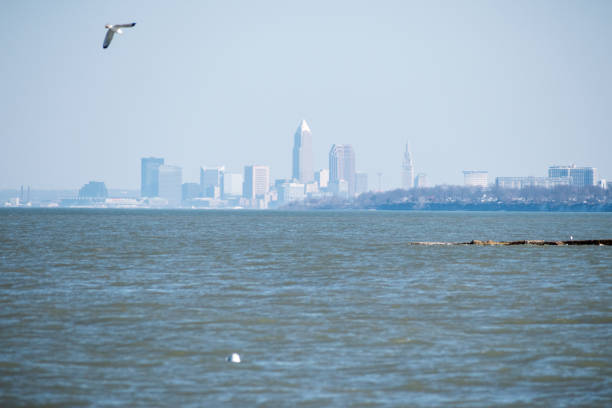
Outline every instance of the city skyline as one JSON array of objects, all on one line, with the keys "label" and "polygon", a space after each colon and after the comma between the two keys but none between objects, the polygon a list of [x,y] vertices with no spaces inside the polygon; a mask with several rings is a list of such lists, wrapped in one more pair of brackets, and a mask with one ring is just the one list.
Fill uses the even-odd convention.
[{"label": "city skyline", "polygon": [[[597,168],[572,165],[554,165],[548,167],[548,177],[538,176],[522,176],[498,177],[491,181],[486,170],[464,170],[464,186],[443,185],[429,186],[426,173],[418,173],[414,180],[414,187],[391,191],[373,190],[369,188],[367,173],[355,171],[355,154],[351,145],[333,145],[329,153],[329,166],[332,170],[332,178],[328,169],[321,169],[315,172],[315,181],[303,184],[298,179],[271,179],[269,166],[259,165],[246,165],[243,174],[225,172],[225,167],[200,167],[200,183],[182,180],[182,167],[164,164],[164,158],[145,157],[141,159],[141,184],[140,194],[121,189],[107,189],[104,181],[91,181],[81,187],[76,194],[50,195],[41,200],[40,191],[32,190],[28,185],[26,194],[23,186],[18,194],[6,196],[12,190],[0,190],[5,207],[40,207],[149,208],[241,208],[264,209],[300,205],[312,208],[329,206],[332,198],[344,200],[359,209],[374,193],[383,197],[389,193],[396,200],[400,197],[420,197],[418,202],[440,198],[440,191],[451,191],[452,202],[459,197],[463,201],[469,195],[473,201],[480,194],[481,203],[498,200],[499,194],[505,199],[513,196],[522,200],[558,200],[560,196],[570,200],[571,194],[583,194],[582,199],[589,200],[588,208],[596,211],[608,188],[606,180],[597,180]],[[405,156],[402,165],[404,174],[407,161]],[[466,186],[469,190],[456,189]],[[559,190],[558,186],[571,189]],[[31,200],[31,191],[36,198]]]},{"label": "city skyline", "polygon": [[[488,170],[462,170],[463,182],[456,184],[435,184],[443,186],[461,185],[486,187],[500,184],[498,180],[502,180],[501,185],[507,188],[519,188],[523,185],[533,185],[550,187],[557,185],[573,185],[580,186],[597,185],[611,181],[600,177],[596,167],[588,166],[577,166],[573,163],[565,165],[547,165],[547,176],[538,175],[532,176],[490,176]],[[199,166],[200,177],[198,181],[182,178],[183,167],[176,165],[166,165],[166,170],[169,168],[181,170],[181,184],[196,184],[201,187],[199,193],[201,197],[218,198],[224,196],[223,191],[227,184],[225,178],[229,177],[231,195],[242,195],[242,191],[238,194],[236,186],[243,184],[244,173],[227,172],[225,166],[215,167]],[[164,166],[165,158],[142,157],[140,173],[141,183],[139,188],[125,188],[109,186],[114,190],[134,191],[138,190],[140,197],[159,197],[159,168]],[[348,167],[354,168],[355,154],[351,145],[337,145],[333,144],[328,156],[330,167],[334,161],[336,182],[344,178],[345,166],[344,150],[347,150],[350,158]],[[325,188],[330,180],[330,168],[322,168],[314,173],[312,181]],[[396,187],[404,190],[412,188],[431,187],[425,172],[420,172],[414,175],[412,187]],[[403,177],[407,174],[407,167],[414,174],[411,156],[406,143],[406,148],[402,162],[401,171]],[[272,185],[274,180],[282,181],[291,179],[275,179],[271,177],[270,167],[263,165],[245,165],[243,169],[254,166],[267,168],[269,184]],[[48,191],[77,190],[79,186],[70,186],[65,188],[55,189],[48,189]],[[85,183],[82,187],[92,183],[106,183],[101,177]],[[358,174],[367,178],[367,173],[354,170],[353,178]],[[22,190],[26,187],[30,189],[31,185],[27,184],[19,186]],[[18,187],[1,189],[0,191],[16,190]],[[325,172],[324,181],[319,179],[321,172]],[[420,177],[422,185],[416,182]],[[338,162],[338,153],[342,156]],[[301,180],[292,179],[297,183]],[[46,189],[36,189],[42,192]],[[208,189],[213,186],[213,190]]]},{"label": "city skyline", "polygon": [[[294,144],[292,156],[292,178],[299,182],[309,182],[315,181],[315,170],[312,171],[312,177],[307,181],[294,176],[300,173],[300,165],[306,156],[306,168],[312,168],[313,157],[312,152],[312,132],[305,119],[301,119],[294,136]],[[156,197],[158,186],[156,180],[159,166],[164,164],[166,158],[146,157],[141,157],[140,187],[110,187],[119,190],[134,190],[139,188],[142,197]],[[430,185],[427,173],[423,172],[416,173],[409,143],[405,143],[401,165],[401,185],[381,190],[405,189],[417,187],[416,180],[419,175],[423,181],[427,177],[426,185]],[[202,188],[206,188],[203,183],[204,171],[215,171],[219,179],[217,185],[219,191],[211,196],[208,192],[202,191],[204,197],[223,196],[223,179],[218,172],[242,176],[242,173],[226,171],[226,166],[211,167],[204,165],[198,165],[199,176],[198,181]],[[571,167],[575,170],[594,168],[594,173],[592,177],[595,182],[608,180],[599,173],[596,166],[578,166],[574,163],[563,165],[543,165],[550,175],[551,168],[563,169],[569,176]],[[521,185],[520,181],[509,181],[515,179],[531,180],[543,177],[540,173],[534,175],[486,176],[488,185],[497,184],[496,179],[508,179],[503,182],[509,185]],[[466,181],[466,173],[491,173],[488,171],[461,170],[464,180],[454,185],[473,185]],[[74,186],[66,186],[54,190],[68,190],[78,188]],[[332,144],[332,150],[339,148],[343,150],[345,145]],[[189,184],[194,182],[193,178],[186,178],[182,181]],[[355,170],[354,173],[363,173],[368,178],[368,173]],[[102,176],[88,181],[99,180],[105,180]],[[474,184],[484,186],[485,182],[480,181]],[[271,176],[273,174],[270,166],[266,166]],[[353,191],[355,181],[353,176],[351,192]],[[1,190],[8,190],[18,188],[14,186]],[[453,185],[449,183],[441,183],[435,185]],[[384,173],[377,173],[380,179]],[[320,169],[330,171],[330,167]],[[270,176],[270,184],[275,179]],[[179,165],[182,173],[185,168]],[[353,149],[351,145],[346,145],[349,149]],[[32,183],[24,185],[32,187]]]},{"label": "city skyline", "polygon": [[[328,147],[339,142],[352,144],[359,156],[359,168],[373,182],[381,172],[383,190],[401,186],[401,173],[397,170],[405,141],[409,138],[417,172],[426,172],[429,184],[462,184],[462,169],[487,169],[490,176],[538,176],[554,163],[596,167],[600,178],[612,179],[612,165],[606,152],[612,151],[612,122],[608,111],[612,103],[612,25],[612,3],[603,1],[559,3],[552,1],[447,3],[385,0],[381,3],[315,0],[304,5],[269,1],[251,4],[181,2],[171,7],[144,1],[90,3],[71,0],[57,4],[34,0],[26,2],[10,1],[0,3],[0,20],[8,33],[2,57],[4,98],[0,110],[3,125],[0,155],[0,189],[29,185],[37,189],[68,188],[103,178],[109,187],[138,189],[138,161],[142,157],[164,157],[168,163],[181,163],[184,179],[197,181],[201,165],[220,166],[238,174],[247,163],[266,163],[275,179],[291,177],[292,130],[304,118],[313,132],[313,170],[326,167]],[[126,38],[103,51],[104,24],[115,21],[137,21]],[[68,35],[59,42],[47,34],[60,26],[71,26],[79,35]],[[168,25],[180,28],[166,32],[157,28]]]}]

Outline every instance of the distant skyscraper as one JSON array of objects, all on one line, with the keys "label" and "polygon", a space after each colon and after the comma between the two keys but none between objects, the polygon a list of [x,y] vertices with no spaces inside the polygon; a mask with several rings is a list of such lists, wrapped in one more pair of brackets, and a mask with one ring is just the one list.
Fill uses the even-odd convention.
[{"label": "distant skyscraper", "polygon": [[402,189],[410,189],[414,187],[414,168],[412,159],[408,144],[406,144],[405,149],[402,166]]},{"label": "distant skyscraper", "polygon": [[189,183],[183,183],[182,186],[182,201],[192,200],[192,199],[196,198],[201,197],[201,187],[199,183],[187,182]]},{"label": "distant skyscraper", "polygon": [[238,197],[242,196],[243,180],[243,175],[238,173],[224,173],[223,182],[223,194],[224,198],[231,197],[231,196]]},{"label": "distant skyscraper", "polygon": [[368,174],[364,172],[356,172],[355,175],[355,194],[358,195],[364,193],[368,191]]},{"label": "distant skyscraper", "polygon": [[141,197],[157,197],[159,194],[159,175],[158,168],[165,163],[163,158],[158,158],[150,157],[150,158],[141,158]]},{"label": "distant skyscraper", "polygon": [[570,185],[581,186],[591,186],[596,184],[597,180],[597,173],[596,168],[590,167],[577,167],[574,165],[569,166],[553,166],[549,167],[548,174],[549,178],[562,178],[569,177],[569,181]]},{"label": "distant skyscraper", "polygon": [[465,186],[488,187],[488,171],[463,171],[464,177],[464,184]]},{"label": "distant skyscraper", "polygon": [[202,190],[202,196],[204,197],[219,198],[223,196],[223,181],[225,168],[223,165],[222,167],[206,168],[200,168],[200,183]]},{"label": "distant skyscraper", "polygon": [[[24,196],[24,188],[22,184],[21,189],[21,191],[20,196],[18,202],[20,204],[26,204],[30,203],[30,186],[27,187],[27,194],[28,195]],[[81,195],[79,192],[79,196]]]},{"label": "distant skyscraper", "polygon": [[355,192],[355,153],[351,145],[336,145],[334,144],[329,153],[329,180],[330,184],[337,184],[342,180],[346,181],[348,188],[348,192],[349,196],[353,196]]},{"label": "distant skyscraper", "polygon": [[182,197],[182,168],[177,166],[165,165],[161,165],[159,168],[159,197],[166,199],[168,202],[168,206],[172,207],[176,207],[180,206]]},{"label": "distant skyscraper", "polygon": [[269,167],[267,166],[249,165],[251,166],[245,166],[244,171],[243,196],[244,197],[249,199],[262,198],[268,193],[270,184],[270,174]]},{"label": "distant skyscraper", "polygon": [[305,120],[302,120],[294,136],[293,159],[293,170],[292,177],[297,180],[303,183],[311,182],[314,180],[313,161],[312,138],[311,131]]}]

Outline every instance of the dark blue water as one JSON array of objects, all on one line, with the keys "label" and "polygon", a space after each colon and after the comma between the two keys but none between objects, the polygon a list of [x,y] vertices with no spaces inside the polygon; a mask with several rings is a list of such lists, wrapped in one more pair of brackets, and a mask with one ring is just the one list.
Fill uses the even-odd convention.
[{"label": "dark blue water", "polygon": [[[407,242],[488,240],[612,238],[612,214],[392,212],[318,212],[35,210],[0,210],[0,406],[578,406],[612,406],[612,247],[540,247],[410,246]],[[235,365],[224,360],[231,352],[239,352],[243,362]]]}]

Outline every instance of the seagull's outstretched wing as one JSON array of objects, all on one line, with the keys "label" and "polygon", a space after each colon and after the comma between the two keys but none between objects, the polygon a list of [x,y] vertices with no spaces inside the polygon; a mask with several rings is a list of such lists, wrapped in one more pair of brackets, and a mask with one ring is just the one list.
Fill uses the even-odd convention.
[{"label": "seagull's outstretched wing", "polygon": [[107,31],[104,41],[103,46],[104,50],[105,49],[109,46],[112,40],[114,33],[114,31],[113,30],[109,28]]},{"label": "seagull's outstretched wing", "polygon": [[127,24],[122,24],[114,25],[114,27],[124,28],[128,28],[133,27],[137,24],[134,22],[135,23]]}]

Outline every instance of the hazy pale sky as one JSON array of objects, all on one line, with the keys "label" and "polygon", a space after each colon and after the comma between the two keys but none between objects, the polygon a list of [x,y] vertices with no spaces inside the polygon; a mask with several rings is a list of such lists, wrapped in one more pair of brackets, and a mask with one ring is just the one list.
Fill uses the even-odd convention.
[{"label": "hazy pale sky", "polygon": [[[21,184],[39,188],[78,188],[90,180],[104,181],[109,188],[140,188],[140,158],[147,156],[165,157],[166,163],[183,167],[183,181],[198,181],[199,166],[225,165],[230,172],[242,172],[244,164],[269,164],[273,178],[290,178],[293,135],[301,119],[306,119],[312,130],[316,169],[328,167],[328,152],[333,143],[354,145],[357,170],[368,172],[371,188],[378,185],[376,173],[383,172],[383,188],[398,187],[404,143],[410,141],[416,172],[426,172],[431,184],[462,184],[462,170],[488,170],[491,176],[545,176],[549,165],[572,164],[597,167],[600,178],[612,179],[612,1],[322,1],[47,1],[5,0],[0,3],[2,51],[0,55],[0,188],[18,188]],[[115,37],[109,49],[102,49],[105,24],[137,22],[136,26]]]}]

